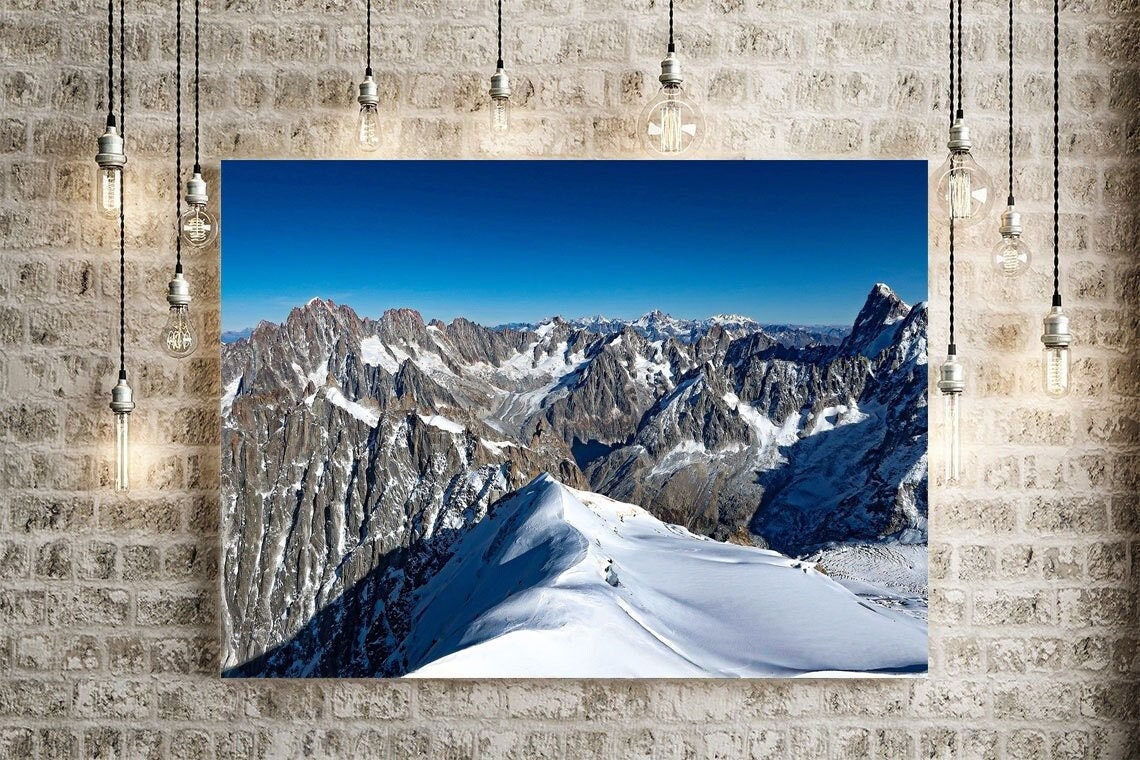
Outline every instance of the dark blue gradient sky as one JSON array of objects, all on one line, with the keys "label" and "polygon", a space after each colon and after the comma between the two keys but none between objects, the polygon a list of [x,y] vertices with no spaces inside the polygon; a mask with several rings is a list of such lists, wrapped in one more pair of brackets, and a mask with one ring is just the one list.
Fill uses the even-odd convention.
[{"label": "dark blue gradient sky", "polygon": [[718,313],[742,313],[766,323],[850,324],[874,282],[884,281],[910,303],[927,299],[927,170],[925,161],[228,161],[222,165],[222,318],[225,331],[284,319],[290,308],[314,297],[331,298],[373,318],[390,307],[413,307],[428,319],[464,316],[486,325],[537,320],[550,315],[634,317],[656,308],[679,317],[699,318]]}]

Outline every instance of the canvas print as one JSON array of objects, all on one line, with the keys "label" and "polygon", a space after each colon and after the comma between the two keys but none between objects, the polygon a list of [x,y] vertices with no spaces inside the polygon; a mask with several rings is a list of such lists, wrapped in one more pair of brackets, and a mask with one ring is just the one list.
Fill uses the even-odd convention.
[{"label": "canvas print", "polygon": [[927,670],[927,170],[924,162],[691,161],[227,161],[223,162],[222,321],[222,570],[223,675],[231,677],[749,677],[921,675]]}]

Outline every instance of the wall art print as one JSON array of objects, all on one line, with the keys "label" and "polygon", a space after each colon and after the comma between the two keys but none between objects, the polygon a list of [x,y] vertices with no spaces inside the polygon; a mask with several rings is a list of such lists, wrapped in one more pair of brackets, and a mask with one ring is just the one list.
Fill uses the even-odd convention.
[{"label": "wall art print", "polygon": [[223,675],[230,677],[748,677],[922,675],[927,671],[927,169],[919,161],[224,161],[223,165],[222,318]]}]

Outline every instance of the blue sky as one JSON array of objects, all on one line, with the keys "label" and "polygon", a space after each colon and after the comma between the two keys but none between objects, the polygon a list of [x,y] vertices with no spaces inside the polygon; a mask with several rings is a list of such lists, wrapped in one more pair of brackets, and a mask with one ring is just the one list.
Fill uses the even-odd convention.
[{"label": "blue sky", "polygon": [[540,319],[551,315],[632,318],[656,308],[678,317],[699,318],[718,313],[740,313],[767,323],[850,324],[874,282],[885,282],[910,303],[927,299],[927,167],[921,161],[226,161],[222,164],[222,329],[239,330],[263,319],[281,322],[292,307],[317,296],[352,306],[359,314],[375,317],[391,307],[415,307],[426,319],[462,316],[487,325]]}]

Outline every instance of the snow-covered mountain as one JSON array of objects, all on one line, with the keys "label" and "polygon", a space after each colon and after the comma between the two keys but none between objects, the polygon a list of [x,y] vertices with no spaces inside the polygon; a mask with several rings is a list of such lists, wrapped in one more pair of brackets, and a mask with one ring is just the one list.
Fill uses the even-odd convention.
[{"label": "snow-covered mountain", "polygon": [[823,345],[838,345],[849,332],[849,327],[825,325],[763,325],[747,316],[728,314],[715,315],[705,319],[677,319],[656,309],[635,320],[614,319],[598,315],[568,320],[554,317],[535,323],[512,323],[495,327],[496,330],[508,329],[534,331],[548,324],[564,321],[572,328],[601,335],[615,335],[628,328],[651,341],[659,341],[672,338],[683,344],[691,343],[707,334],[714,327],[719,327],[732,337],[742,337],[762,332],[772,342],[794,347],[803,347],[814,344]]},{"label": "snow-covered mountain", "polygon": [[[851,330],[824,340],[809,340],[794,327],[785,342],[770,328],[754,329],[741,318],[717,318],[696,329],[657,312],[613,330],[554,319],[527,329],[483,327],[463,319],[426,323],[415,310],[393,309],[374,320],[319,298],[295,309],[281,325],[262,323],[246,338],[223,346],[223,469],[226,665],[246,674],[392,674],[404,671],[395,654],[414,628],[411,591],[424,587],[500,500],[545,471],[572,488],[592,490],[643,507],[656,517],[699,535],[802,555],[834,544],[923,543],[926,524],[926,305],[909,307],[884,285],[873,287]],[[370,631],[367,641],[345,639],[345,631]]]},{"label": "snow-covered mountain", "polygon": [[639,507],[563,486],[545,474],[506,500],[458,542],[452,559],[416,594],[413,634],[400,649],[413,677],[747,677],[809,675],[823,671],[914,672],[927,669],[926,622],[907,614],[868,604],[811,565],[771,551],[717,542],[660,521]]}]

